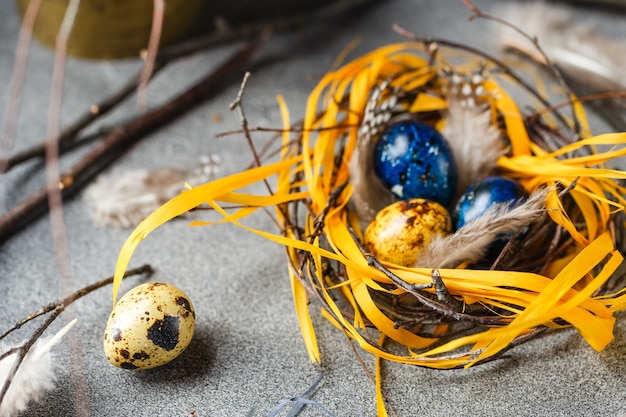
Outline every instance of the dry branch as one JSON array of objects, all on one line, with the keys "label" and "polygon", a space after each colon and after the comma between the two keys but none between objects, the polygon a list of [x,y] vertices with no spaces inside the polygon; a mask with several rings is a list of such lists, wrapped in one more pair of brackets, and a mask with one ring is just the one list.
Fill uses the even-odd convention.
[{"label": "dry branch", "polygon": [[[83,158],[60,176],[59,186],[64,195],[77,190],[84,182],[88,178],[111,163],[124,151],[141,138],[171,122],[198,105],[227,85],[226,81],[238,73],[267,40],[268,36],[264,34],[255,41],[244,46],[208,75],[184,92],[167,103],[121,126],[113,131],[97,146]],[[47,188],[43,187],[12,209],[0,217],[0,242],[4,241],[29,220],[40,214],[46,208]]]}]

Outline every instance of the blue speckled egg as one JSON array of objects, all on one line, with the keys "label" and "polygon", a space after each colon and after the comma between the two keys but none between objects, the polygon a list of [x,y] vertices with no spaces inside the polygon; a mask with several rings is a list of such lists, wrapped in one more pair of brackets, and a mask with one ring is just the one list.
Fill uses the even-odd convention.
[{"label": "blue speckled egg", "polygon": [[389,188],[394,195],[401,199],[422,198],[434,201],[446,206],[451,202],[455,191],[457,171],[453,155],[446,141],[438,131],[428,125],[412,121],[404,121],[392,125],[383,133],[375,145],[374,154],[374,169],[385,186]]},{"label": "blue speckled egg", "polygon": [[525,193],[522,187],[514,180],[499,176],[492,176],[478,182],[470,186],[461,197],[457,203],[453,215],[455,225],[457,229],[477,218],[483,215],[489,208],[495,204],[506,203],[514,203],[525,199]]}]

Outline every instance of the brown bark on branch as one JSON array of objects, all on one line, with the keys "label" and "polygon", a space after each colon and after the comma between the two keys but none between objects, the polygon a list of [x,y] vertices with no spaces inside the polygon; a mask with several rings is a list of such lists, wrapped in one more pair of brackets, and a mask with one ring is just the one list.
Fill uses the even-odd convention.
[{"label": "brown bark on branch", "polygon": [[[167,103],[121,126],[113,131],[89,153],[68,170],[61,174],[59,185],[64,195],[74,192],[83,184],[85,180],[113,162],[123,151],[148,134],[173,121],[214,94],[226,85],[226,81],[239,76],[240,72],[245,65],[267,40],[269,34],[262,34],[255,42],[246,45],[236,52],[226,61],[204,78],[184,92]],[[28,221],[41,214],[47,206],[47,193],[45,186],[0,217],[0,244],[8,238]]]}]

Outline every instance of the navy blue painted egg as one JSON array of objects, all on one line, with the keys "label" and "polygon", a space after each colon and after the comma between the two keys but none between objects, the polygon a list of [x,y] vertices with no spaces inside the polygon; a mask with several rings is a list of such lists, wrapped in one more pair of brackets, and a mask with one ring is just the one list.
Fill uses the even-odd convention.
[{"label": "navy blue painted egg", "polygon": [[421,198],[435,201],[445,206],[451,202],[455,191],[457,170],[453,155],[446,141],[440,133],[429,125],[412,121],[405,121],[391,125],[381,136],[376,143],[374,151],[374,168],[378,176],[386,187],[400,199]]},{"label": "navy blue painted egg", "polygon": [[525,193],[522,187],[514,180],[498,176],[491,176],[470,186],[461,197],[457,203],[453,215],[455,225],[457,229],[477,218],[483,215],[493,204],[507,203],[515,205],[517,201],[522,201],[525,197]]}]

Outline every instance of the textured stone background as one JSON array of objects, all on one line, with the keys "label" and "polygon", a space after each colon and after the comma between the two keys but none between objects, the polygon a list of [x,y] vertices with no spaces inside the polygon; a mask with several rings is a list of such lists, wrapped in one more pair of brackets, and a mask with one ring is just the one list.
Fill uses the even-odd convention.
[{"label": "textured stone background", "polygon": [[[172,282],[190,295],[198,317],[195,337],[185,354],[170,365],[148,372],[130,372],[111,367],[102,354],[102,332],[112,304],[108,287],[77,302],[50,330],[58,330],[64,320],[76,315],[80,321],[54,353],[61,368],[59,386],[26,413],[30,416],[187,416],[195,410],[198,416],[266,416],[283,400],[302,394],[322,371],[325,376],[312,398],[336,416],[375,416],[374,388],[344,337],[317,314],[313,314],[323,358],[321,368],[310,364],[296,323],[283,250],[276,245],[231,226],[190,228],[185,219],[172,222],[153,233],[138,248],[130,267],[150,262],[156,269],[155,280]],[[626,361],[626,328],[622,320],[615,328],[615,339],[604,352],[594,352],[575,331],[570,330],[514,348],[509,359],[468,370],[438,371],[385,363],[383,390],[398,416],[621,416],[625,414]],[[467,22],[469,13],[460,0],[386,0],[353,15],[273,39],[254,65],[244,101],[251,125],[280,126],[279,112],[274,97],[283,94],[295,120],[303,114],[305,101],[318,76],[326,71],[350,40],[362,39],[352,58],[379,46],[402,39],[389,28],[395,22],[417,33],[448,38],[498,53],[493,26],[483,21]],[[253,160],[241,137],[215,138],[216,133],[239,128],[238,115],[227,110],[239,87],[236,82],[206,104],[139,143],[109,170],[167,167],[185,168],[196,164],[201,154],[217,154],[222,160],[221,175],[240,170]],[[61,296],[49,220],[41,217],[0,247],[0,322],[2,329]],[[112,274],[117,254],[129,231],[97,226],[89,216],[81,194],[64,205],[74,289]],[[65,124],[124,82],[142,66],[138,60],[100,62],[72,59],[68,60],[62,119]],[[34,43],[31,53],[16,150],[43,140],[53,60],[52,51]],[[230,54],[231,48],[223,47],[187,58],[158,76],[150,88],[151,105],[167,100]],[[5,114],[15,44],[20,23],[12,0],[0,0],[0,114]],[[3,177],[0,186],[0,212],[4,212],[44,183],[41,163],[30,162]],[[578,18],[602,23],[603,30],[623,38],[625,16],[614,10],[587,8],[573,11]],[[102,121],[109,125],[137,111],[132,101]],[[252,225],[274,231],[273,224],[265,215],[252,217]],[[488,13],[506,1],[475,0]],[[63,158],[62,167],[68,166],[86,151],[81,150]],[[31,324],[16,333],[11,342],[25,338],[34,328]],[[302,416],[326,416],[320,409],[304,408]],[[374,370],[374,358],[363,354],[365,366]],[[80,353],[70,354],[68,340],[75,341]],[[122,292],[139,281],[136,277],[123,285]],[[607,128],[599,121],[593,121],[597,133]],[[268,137],[258,135],[259,144]]]}]

